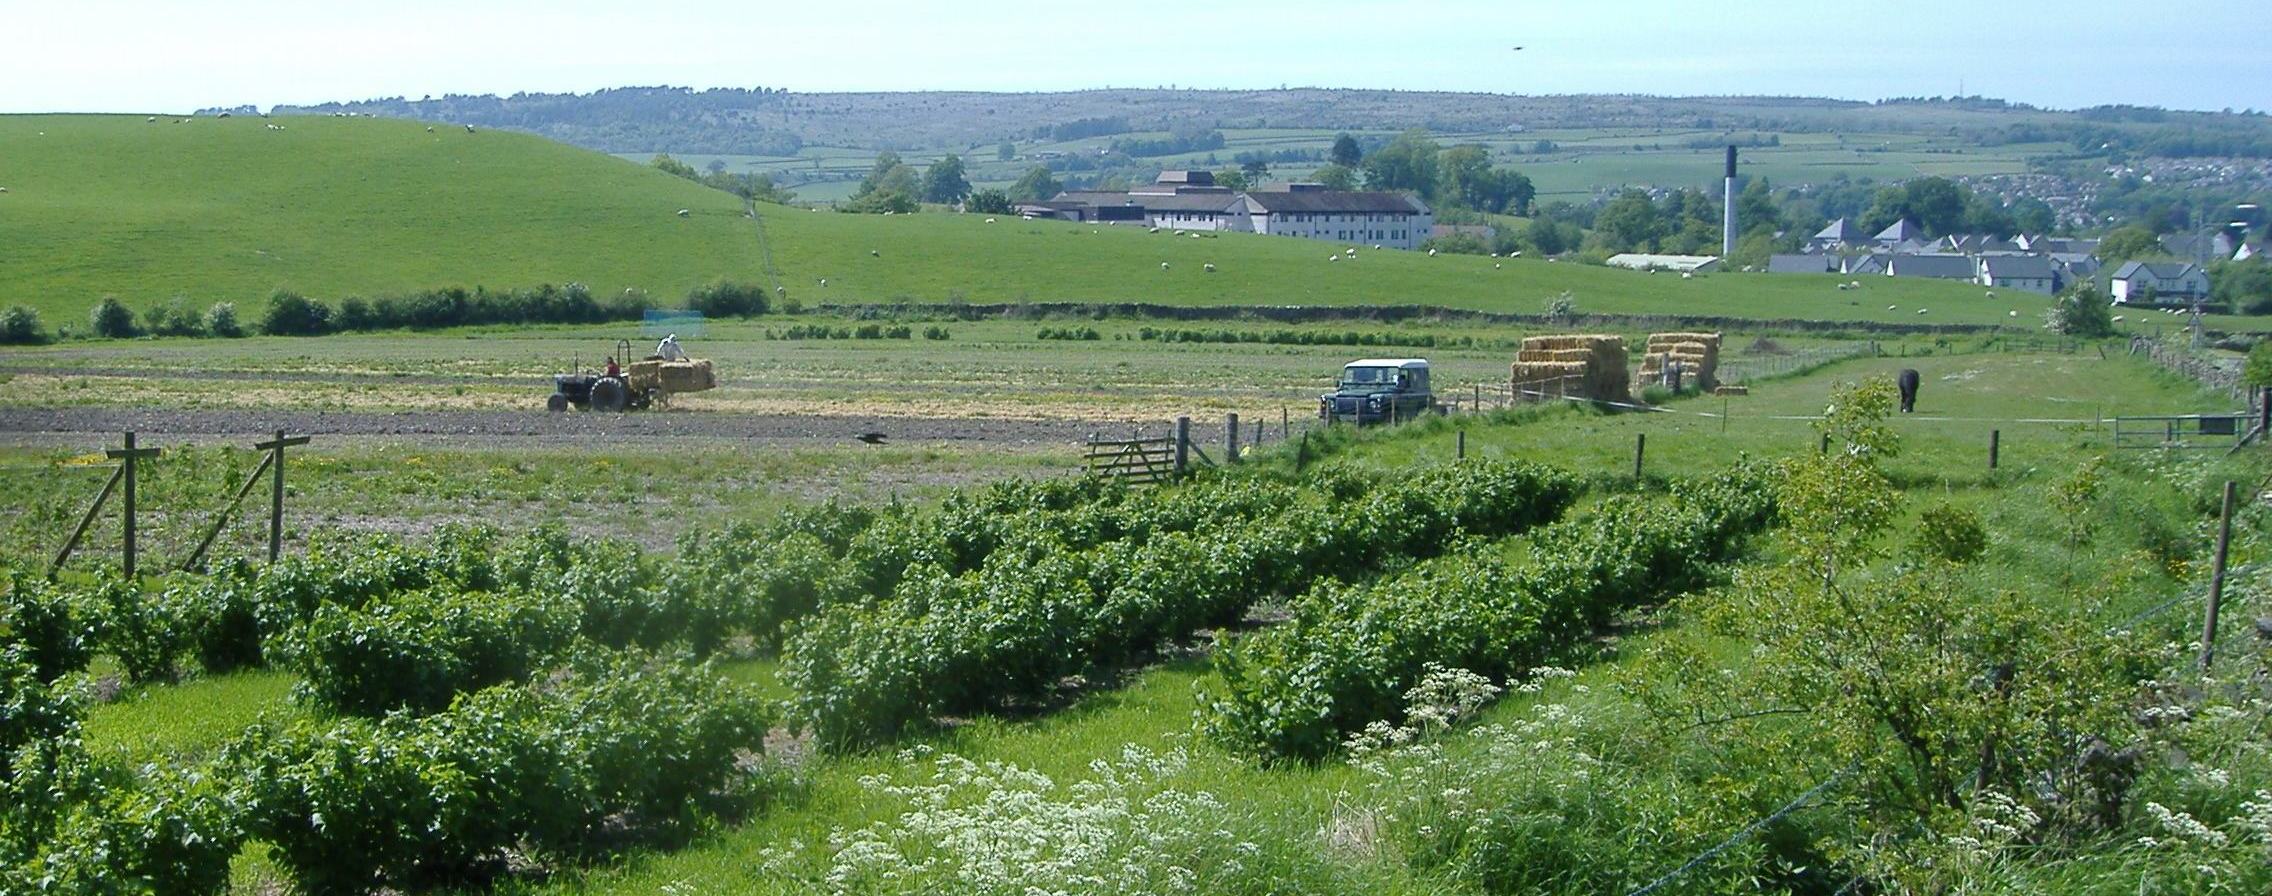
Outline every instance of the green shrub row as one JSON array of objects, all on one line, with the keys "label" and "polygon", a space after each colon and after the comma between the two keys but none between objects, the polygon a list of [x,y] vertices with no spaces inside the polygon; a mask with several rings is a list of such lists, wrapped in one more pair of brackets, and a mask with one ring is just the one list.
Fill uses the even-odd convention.
[{"label": "green shrub row", "polygon": [[[907,325],[862,324],[856,327],[829,327],[824,325],[813,324],[791,326],[777,331],[769,328],[764,335],[766,339],[797,341],[803,340],[894,339],[905,340],[914,338],[913,328]],[[944,329],[933,327],[925,330],[925,339],[944,339]],[[934,331],[943,335],[933,335]]]},{"label": "green shrub row", "polygon": [[1405,722],[1404,696],[1432,666],[1465,669],[1500,681],[1537,666],[1599,628],[1619,610],[1691,589],[1704,581],[1715,561],[1730,557],[1745,535],[1765,526],[1774,512],[1763,474],[1750,470],[1677,486],[1667,500],[1613,497],[1583,519],[1565,520],[1535,534],[1528,564],[1512,565],[1480,544],[1386,580],[1357,586],[1327,583],[1294,601],[1291,621],[1241,639],[1214,656],[1222,684],[1205,699],[1204,728],[1213,738],[1233,749],[1268,760],[1317,760],[1338,749],[1346,737],[1374,721]]},{"label": "green shrub row", "polygon": [[1147,326],[1138,330],[1138,340],[1172,343],[1238,343],[1318,346],[1398,346],[1421,347],[1506,347],[1512,344],[1511,340],[1478,339],[1472,336],[1442,337],[1428,333],[1404,333],[1348,331],[1336,332],[1285,329],[1265,331],[1156,328]]},{"label": "green shrub row", "polygon": [[[908,556],[880,602],[834,602],[800,626],[784,647],[782,676],[795,690],[792,719],[828,746],[841,748],[884,741],[935,717],[994,709],[1048,698],[1069,676],[1094,674],[1206,627],[1235,623],[1262,596],[1294,593],[1320,578],[1361,574],[1407,557],[1430,555],[1460,533],[1502,534],[1552,519],[1577,495],[1576,481],[1566,473],[1518,462],[1474,462],[1435,468],[1335,502],[1290,500],[1286,492],[1243,479],[1194,487],[1189,498],[1163,500],[1158,508],[1118,515],[1112,528],[1033,529],[1004,540],[975,564],[948,543]],[[1242,502],[1236,491],[1249,488],[1274,497],[1270,502]],[[1362,484],[1341,479],[1334,487],[1354,491]]]},{"label": "green shrub row", "polygon": [[477,883],[502,871],[509,851],[552,861],[591,857],[612,840],[675,831],[746,796],[750,779],[737,768],[743,757],[759,755],[769,720],[760,700],[703,667],[631,657],[589,661],[541,686],[506,686],[466,694],[442,714],[257,726],[225,750],[219,766],[235,781],[246,834],[266,844],[303,892],[346,893]]}]

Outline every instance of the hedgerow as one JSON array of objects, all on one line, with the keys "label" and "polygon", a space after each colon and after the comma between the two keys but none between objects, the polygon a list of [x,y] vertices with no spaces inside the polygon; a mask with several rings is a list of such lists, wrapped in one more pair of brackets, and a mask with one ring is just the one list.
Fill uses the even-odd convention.
[{"label": "hedgerow", "polygon": [[525,850],[542,860],[585,856],[620,830],[634,835],[670,832],[751,794],[740,757],[759,754],[770,721],[760,701],[703,666],[626,656],[588,660],[542,687],[504,686],[467,694],[441,714],[257,726],[225,750],[220,765],[238,782],[246,832],[266,844],[304,892],[340,893],[476,882],[500,872],[510,851]]},{"label": "hedgerow", "polygon": [[[1426,556],[1460,531],[1499,534],[1553,518],[1576,495],[1575,481],[1566,474],[1529,464],[1498,462],[1435,470],[1375,487],[1350,503],[1326,507],[1312,501],[1289,501],[1279,488],[1230,478],[1159,501],[1131,501],[1110,525],[1066,526],[1068,519],[1096,523],[1078,513],[1032,514],[1023,525],[1012,517],[897,541],[883,522],[865,533],[903,551],[891,575],[888,599],[831,604],[802,625],[783,650],[783,677],[796,690],[792,717],[831,747],[883,741],[924,720],[1046,698],[1065,678],[1105,669],[1199,629],[1234,622],[1260,597],[1295,592],[1321,577],[1355,575],[1410,556]],[[1281,500],[1245,501],[1237,492],[1251,487]],[[991,549],[973,565],[979,541]],[[1001,532],[1016,529],[1020,537],[1000,541]]]},{"label": "hedgerow", "polygon": [[334,605],[320,608],[295,636],[294,661],[303,678],[301,689],[318,704],[341,714],[375,716],[396,710],[431,712],[445,708],[458,693],[525,678],[566,648],[578,627],[573,607],[564,599],[521,592],[488,593],[438,588],[393,595],[358,609]]},{"label": "hedgerow", "polygon": [[1750,472],[1677,487],[1667,501],[1613,497],[1585,519],[1563,521],[1535,534],[1530,563],[1517,567],[1484,550],[1463,550],[1395,577],[1366,585],[1325,584],[1294,601],[1291,621],[1240,640],[1215,655],[1221,686],[1204,700],[1204,728],[1213,738],[1235,750],[1271,760],[1316,760],[1369,723],[1404,719],[1404,696],[1433,667],[1465,669],[1498,680],[1536,666],[1595,630],[1622,609],[1700,585],[1714,561],[1730,556],[1742,536],[1767,524],[1773,509],[1760,475]]}]

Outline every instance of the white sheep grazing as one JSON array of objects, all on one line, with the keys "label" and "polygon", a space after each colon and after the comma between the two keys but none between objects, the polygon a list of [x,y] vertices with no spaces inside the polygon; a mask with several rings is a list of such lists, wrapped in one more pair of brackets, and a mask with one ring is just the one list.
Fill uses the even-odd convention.
[{"label": "white sheep grazing", "polygon": [[992,217],[987,217],[989,218],[984,219],[984,223],[988,224],[992,224],[996,223],[996,219]]},{"label": "white sheep grazing", "polygon": [[870,253],[871,257],[880,257],[880,251],[871,249]]},{"label": "white sheep grazing", "polygon": [[469,124],[464,126],[467,133],[475,133],[475,128]]},{"label": "white sheep grazing", "polygon": [[1916,313],[1920,315],[1926,314],[1928,309],[1919,308]]},{"label": "white sheep grazing", "polygon": [[1681,277],[1685,280],[1693,278],[1693,272],[1682,272]]},{"label": "white sheep grazing", "polygon": [[1332,255],[1328,257],[1328,262],[1336,262],[1340,260],[1341,256],[1337,255]]},{"label": "white sheep grazing", "polygon": [[1203,271],[1207,273],[1212,273],[1216,271],[1216,266],[1211,263],[1205,263],[1203,266]]},{"label": "white sheep grazing", "polygon": [[827,278],[819,278],[817,282],[820,287],[825,288],[827,285]]},{"label": "white sheep grazing", "polygon": [[1430,257],[1434,257],[1438,255],[1438,250],[1432,248],[1427,251],[1427,255]]},{"label": "white sheep grazing", "polygon": [[1519,258],[1523,254],[1520,250],[1508,253],[1507,258]]},{"label": "white sheep grazing", "polygon": [[1357,252],[1356,248],[1352,247],[1346,250],[1346,254],[1350,256],[1355,256]]},{"label": "white sheep grazing", "polygon": [[1376,250],[1380,250],[1384,248],[1384,246],[1380,244],[1376,244],[1372,247]]},{"label": "white sheep grazing", "polygon": [[1897,310],[1897,306],[1889,304],[1886,310],[1890,311]]},{"label": "white sheep grazing", "polygon": [[785,286],[781,286],[777,285],[776,290],[777,295],[786,295],[786,290]]},{"label": "white sheep grazing", "polygon": [[1166,271],[1170,270],[1170,264],[1164,260],[1160,265],[1161,270]]},{"label": "white sheep grazing", "polygon": [[1861,288],[1862,285],[1860,281],[1856,280],[1850,282],[1849,286],[1856,289]]},{"label": "white sheep grazing", "polygon": [[1993,299],[1996,295],[1993,290],[1986,290],[1986,298]]},{"label": "white sheep grazing", "polygon": [[2008,313],[2008,317],[2017,318],[2018,314],[2017,310],[2009,310]]},{"label": "white sheep grazing", "polygon": [[1155,226],[1149,227],[1147,232],[1155,234],[1159,232],[1159,228]]},{"label": "white sheep grazing", "polygon": [[1502,264],[1495,261],[1494,266],[1494,270],[1502,269]]},{"label": "white sheep grazing", "polygon": [[683,218],[687,218],[691,216],[691,209],[682,208],[682,209],[677,210],[675,214],[679,217]]},{"label": "white sheep grazing", "polygon": [[151,116],[146,119],[146,123],[154,123],[158,120],[155,116]]},{"label": "white sheep grazing", "polygon": [[424,129],[428,133],[434,133],[436,128],[429,126]]},{"label": "white sheep grazing", "polygon": [[2115,322],[2121,322],[2125,320],[2125,315],[2116,315],[2111,319]]}]

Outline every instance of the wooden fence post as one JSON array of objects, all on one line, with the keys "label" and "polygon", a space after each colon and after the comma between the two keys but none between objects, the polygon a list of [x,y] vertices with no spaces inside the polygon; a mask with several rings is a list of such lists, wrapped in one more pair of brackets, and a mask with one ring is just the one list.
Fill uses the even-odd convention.
[{"label": "wooden fence post", "polygon": [[1466,456],[1466,433],[1464,428],[1456,431],[1456,459],[1464,460]]},{"label": "wooden fence post", "polygon": [[1239,416],[1234,412],[1226,414],[1226,445],[1228,453],[1226,464],[1239,464],[1240,435],[1239,430]]},{"label": "wooden fence post", "polygon": [[1992,429],[1989,450],[1989,469],[1993,470],[1998,468],[2000,459],[2000,430]]},{"label": "wooden fence post", "polygon": [[1179,475],[1186,473],[1188,469],[1188,459],[1190,444],[1190,418],[1186,416],[1179,416],[1176,421],[1174,451],[1174,472]]},{"label": "wooden fence post", "polygon": [[2201,652],[2199,662],[2203,672],[2208,671],[2213,659],[2222,595],[2225,580],[2231,527],[2231,519],[2236,497],[2236,482],[2227,479],[2224,488],[2218,535],[2215,546],[2209,595],[2204,617]]},{"label": "wooden fence post", "polygon": [[1634,452],[1633,474],[1636,482],[1641,480],[1643,473],[1643,466],[1645,447],[1646,433],[1636,433],[1636,440]]},{"label": "wooden fence post", "polygon": [[292,437],[288,438],[283,430],[277,430],[273,441],[258,443],[254,447],[271,450],[272,494],[272,511],[270,525],[269,561],[273,564],[280,559],[285,485],[284,471],[286,447],[306,444],[311,440],[309,436]]},{"label": "wooden fence post", "polygon": [[106,456],[123,461],[123,570],[128,579],[136,578],[137,556],[137,509],[136,468],[138,460],[145,457],[154,459],[161,454],[161,449],[152,448],[140,449],[136,448],[136,433],[129,431],[124,434],[124,448],[106,451]]}]

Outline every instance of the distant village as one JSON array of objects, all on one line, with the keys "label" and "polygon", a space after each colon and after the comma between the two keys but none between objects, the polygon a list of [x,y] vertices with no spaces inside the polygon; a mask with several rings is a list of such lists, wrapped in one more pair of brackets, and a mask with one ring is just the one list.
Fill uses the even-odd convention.
[{"label": "distant village", "polygon": [[[1143,226],[1159,230],[1257,233],[1416,251],[1432,238],[1489,228],[1470,225],[1437,225],[1430,206],[1406,192],[1331,190],[1320,184],[1295,182],[1241,191],[1217,184],[1211,171],[1167,170],[1151,184],[1124,191],[1066,190],[1047,200],[1018,204],[1014,210],[1024,218]],[[2102,276],[2098,239],[2019,234],[2008,239],[1986,234],[1963,234],[1929,238],[1917,223],[1903,219],[1871,235],[1841,217],[1814,234],[1798,253],[1772,255],[1765,273],[1928,278],[1969,282],[1988,288],[2051,295]],[[2222,232],[2202,235],[2166,235],[2160,241],[2169,261],[2126,261],[2103,278],[2116,304],[2169,305],[2206,300],[2210,293],[2209,264],[2220,261],[2242,261],[2265,254],[2261,243]],[[1638,270],[1701,274],[1721,271],[1724,260],[1718,256],[1627,253],[1608,257],[1607,265]]]}]

